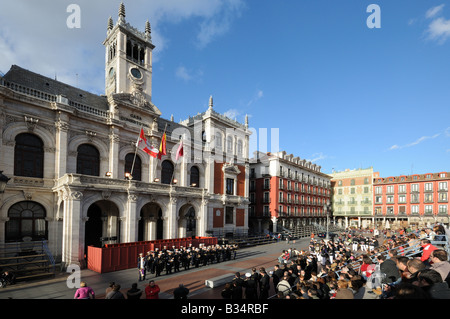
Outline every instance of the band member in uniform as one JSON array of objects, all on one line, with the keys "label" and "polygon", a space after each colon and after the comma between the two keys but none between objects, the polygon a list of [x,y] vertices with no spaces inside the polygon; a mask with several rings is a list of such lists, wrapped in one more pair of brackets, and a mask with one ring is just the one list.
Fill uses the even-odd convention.
[{"label": "band member in uniform", "polygon": [[173,263],[174,265],[173,253],[170,251],[168,251],[168,255],[166,257],[165,261],[166,275],[168,275],[172,273]]},{"label": "band member in uniform", "polygon": [[255,280],[251,275],[250,273],[246,273],[245,275],[246,279],[245,279],[243,284],[244,290],[244,295],[245,299],[254,300],[258,299],[257,292],[257,284]]},{"label": "band member in uniform", "polygon": [[176,249],[174,254],[173,256],[174,264],[173,262],[174,267],[174,271],[175,273],[180,271],[180,260],[181,256],[180,252]]},{"label": "band member in uniform", "polygon": [[146,259],[141,252],[138,257],[138,260],[137,264],[139,272],[139,281],[145,280],[147,264],[146,263]]}]

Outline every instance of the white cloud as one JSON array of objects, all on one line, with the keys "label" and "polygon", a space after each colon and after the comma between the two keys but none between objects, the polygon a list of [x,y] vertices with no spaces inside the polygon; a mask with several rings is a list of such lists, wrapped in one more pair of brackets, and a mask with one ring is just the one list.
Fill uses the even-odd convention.
[{"label": "white cloud", "polygon": [[327,158],[327,156],[320,152],[321,153],[318,153],[312,154],[312,159],[308,159],[306,160],[312,163],[315,163],[316,162]]},{"label": "white cloud", "polygon": [[392,145],[389,149],[390,150],[394,150],[406,148],[410,147],[415,146],[425,141],[430,139],[434,139],[440,136],[441,134],[442,133],[438,133],[431,136],[423,136],[414,141],[414,142],[400,146],[396,144]]},{"label": "white cloud", "polygon": [[425,13],[425,17],[431,20],[425,32],[425,35],[428,40],[439,42],[437,43],[442,44],[450,37],[450,21],[441,16],[445,4],[442,4],[431,8]]},{"label": "white cloud", "polygon": [[392,145],[390,148],[390,150],[394,150],[399,148],[399,146],[395,144],[396,145]]},{"label": "white cloud", "polygon": [[200,69],[195,70],[189,69],[183,66],[179,66],[175,71],[175,76],[179,79],[181,79],[187,82],[189,81],[196,80],[201,80],[201,79],[203,75],[203,71]]},{"label": "white cloud", "polygon": [[213,41],[215,37],[220,36],[228,32],[231,27],[232,23],[235,18],[240,16],[242,11],[244,7],[244,2],[241,0],[222,0],[221,3],[221,7],[217,9],[218,13],[216,13],[205,19],[203,21],[200,25],[200,30],[197,36],[198,43],[197,44],[198,48],[202,49],[203,48]]},{"label": "white cloud", "polygon": [[446,128],[446,130],[444,132],[447,137],[450,137],[450,127]]},{"label": "white cloud", "polygon": [[431,40],[436,41],[441,44],[443,44],[450,36],[450,20],[447,20],[441,17],[436,19],[435,19],[431,22],[426,31],[427,37]]},{"label": "white cloud", "polygon": [[184,80],[187,81],[191,80],[192,78],[188,71],[187,70],[184,66],[181,66],[176,69],[176,77]]},{"label": "white cloud", "polygon": [[228,110],[223,114],[227,117],[234,120],[235,118],[236,120],[238,116],[241,115],[240,111],[236,109],[230,109]]},{"label": "white cloud", "polygon": [[255,94],[253,98],[249,101],[247,102],[247,106],[250,106],[251,105],[260,99],[264,96],[264,94],[262,90],[258,90]]},{"label": "white cloud", "polygon": [[437,15],[442,12],[443,8],[444,8],[445,4],[441,4],[441,5],[433,7],[428,10],[427,11],[425,15],[427,19],[435,17]]},{"label": "white cloud", "polygon": [[[97,94],[104,94],[104,68],[105,50],[102,43],[106,36],[107,21],[110,15],[116,24],[119,4],[123,0],[102,0],[90,1],[86,0],[68,1],[43,0],[37,1],[17,0],[13,1],[0,0],[0,20],[2,24],[0,31],[0,71],[6,73],[12,65],[16,64],[37,73],[50,77],[57,75],[58,79],[70,85],[77,85],[77,73],[79,87]],[[124,1],[126,10],[126,21],[142,32],[145,27],[145,22],[149,19],[152,29],[152,41],[156,46],[153,57],[154,62],[158,60],[162,52],[169,49],[171,38],[165,34],[163,24],[175,24],[187,21],[191,21],[200,26],[198,36],[202,38],[203,47],[228,31],[235,17],[239,16],[243,6],[243,0],[170,0],[135,0]],[[71,2],[80,6],[81,28],[68,29],[66,22],[71,13],[66,11]],[[206,31],[208,25],[214,25],[216,30]],[[206,37],[206,32],[211,32]],[[200,76],[197,71],[195,76]]]}]

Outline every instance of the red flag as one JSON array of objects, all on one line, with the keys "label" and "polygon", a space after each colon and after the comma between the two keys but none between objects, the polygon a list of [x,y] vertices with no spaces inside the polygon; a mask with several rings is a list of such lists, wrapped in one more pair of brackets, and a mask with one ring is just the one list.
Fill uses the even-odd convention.
[{"label": "red flag", "polygon": [[176,155],[176,160],[177,162],[179,158],[183,156],[183,142],[181,139]]},{"label": "red flag", "polygon": [[166,133],[164,133],[162,137],[160,146],[158,156],[159,159],[161,159],[162,155],[166,155]]},{"label": "red flag", "polygon": [[149,144],[145,136],[144,131],[141,127],[140,137],[139,135],[138,141],[136,146],[151,156],[156,158],[157,157],[159,152],[158,149]]}]

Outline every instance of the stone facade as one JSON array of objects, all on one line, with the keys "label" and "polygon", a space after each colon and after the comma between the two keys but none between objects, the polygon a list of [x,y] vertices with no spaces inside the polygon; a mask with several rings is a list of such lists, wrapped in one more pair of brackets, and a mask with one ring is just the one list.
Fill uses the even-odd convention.
[{"label": "stone facade", "polygon": [[323,205],[328,205],[331,199],[331,177],[321,172],[321,167],[311,162],[281,151],[276,153],[267,153],[257,152],[250,165],[250,192],[249,221],[251,230],[255,233],[270,231],[276,232],[284,229],[293,230],[300,227],[313,224],[325,224],[330,210]]},{"label": "stone facade", "polygon": [[346,170],[341,172],[334,172],[330,174],[332,177],[333,201],[333,215],[335,222],[345,227],[360,227],[367,228],[372,227],[374,221],[373,216],[373,204],[372,200],[373,194],[373,179],[374,173],[372,167],[365,169]]},{"label": "stone facade", "polygon": [[[190,236],[223,235],[227,233],[246,233],[248,229],[248,177],[249,173],[248,144],[249,139],[248,120],[244,125],[215,112],[211,96],[209,107],[206,111],[179,123],[161,117],[162,113],[151,101],[152,65],[152,48],[150,23],[146,23],[144,33],[132,27],[125,21],[125,10],[122,4],[116,25],[110,19],[107,26],[105,73],[105,95],[98,96],[14,65],[0,80],[0,168],[6,176],[11,177],[4,193],[0,195],[0,242],[20,241],[24,237],[47,240],[51,253],[65,264],[85,264],[88,245],[100,246],[106,243],[122,243],[142,240],[169,239]],[[167,154],[155,159],[136,146],[141,128],[149,144],[158,148],[164,133],[167,138]],[[182,139],[184,155],[177,160],[175,155]]]}]

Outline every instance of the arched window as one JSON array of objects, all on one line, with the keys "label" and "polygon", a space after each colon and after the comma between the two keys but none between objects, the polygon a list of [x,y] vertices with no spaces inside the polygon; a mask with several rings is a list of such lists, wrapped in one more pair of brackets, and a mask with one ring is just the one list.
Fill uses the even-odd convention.
[{"label": "arched window", "polygon": [[140,62],[143,66],[145,63],[145,50],[143,47],[140,51]]},{"label": "arched window", "polygon": [[89,175],[94,176],[99,176],[100,166],[100,157],[99,152],[94,146],[87,144],[83,144],[78,147],[77,153],[78,151],[77,158],[77,174]]},{"label": "arched window", "polygon": [[[228,136],[227,139],[227,151],[228,153],[232,153],[233,151],[233,138],[230,136]],[[229,154],[227,155],[231,155],[233,154]]]},{"label": "arched window", "polygon": [[167,160],[162,162],[161,179],[161,183],[164,184],[171,184],[171,183],[173,176],[174,168],[173,164],[169,161],[168,162]]},{"label": "arched window", "polygon": [[198,167],[194,166],[192,166],[190,170],[190,186],[195,187],[199,187],[199,180],[200,176]]},{"label": "arched window", "polygon": [[[141,171],[142,163],[140,157],[136,155],[136,159],[134,153],[130,153],[126,155],[125,160],[125,173],[131,173],[133,180],[141,181]],[[134,167],[133,164],[133,160],[134,162]]]},{"label": "arched window", "polygon": [[214,141],[215,150],[218,151],[222,151],[222,136],[220,132],[216,132],[215,134]]},{"label": "arched window", "polygon": [[5,241],[9,242],[20,241],[25,237],[30,237],[34,240],[41,240],[48,239],[47,224],[45,219],[46,215],[44,207],[36,202],[30,201],[23,201],[12,205],[8,212],[8,216],[9,220],[6,222],[5,229],[6,230],[5,237]]},{"label": "arched window", "polygon": [[243,154],[243,143],[241,139],[239,139],[237,145],[237,152],[238,156],[241,156],[242,158]]},{"label": "arched window", "polygon": [[130,40],[127,40],[126,47],[126,56],[129,58],[133,57],[132,56],[132,45]]},{"label": "arched window", "polygon": [[134,44],[133,47],[132,56],[133,60],[138,61],[139,59],[139,48],[137,44]]},{"label": "arched window", "polygon": [[19,176],[34,177],[39,178],[43,178],[44,156],[43,141],[37,136],[32,134],[24,133],[16,136],[15,140],[14,161],[14,175]]}]

